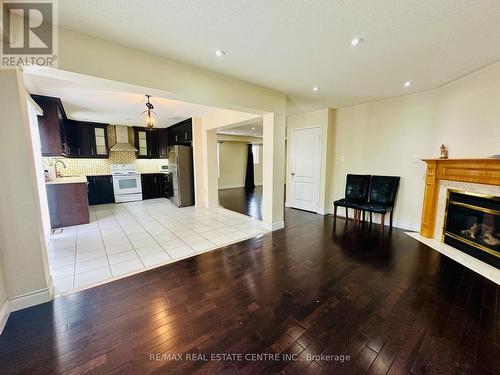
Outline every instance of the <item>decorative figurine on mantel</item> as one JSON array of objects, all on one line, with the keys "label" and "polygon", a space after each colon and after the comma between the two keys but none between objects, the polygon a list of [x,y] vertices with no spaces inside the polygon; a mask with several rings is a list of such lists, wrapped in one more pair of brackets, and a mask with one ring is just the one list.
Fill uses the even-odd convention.
[{"label": "decorative figurine on mantel", "polygon": [[448,159],[448,148],[443,143],[440,147],[440,159]]}]

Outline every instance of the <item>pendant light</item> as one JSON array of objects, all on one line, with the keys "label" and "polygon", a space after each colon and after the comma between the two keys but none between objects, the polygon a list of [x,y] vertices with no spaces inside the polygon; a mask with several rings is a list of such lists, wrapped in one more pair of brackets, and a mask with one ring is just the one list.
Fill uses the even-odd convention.
[{"label": "pendant light", "polygon": [[150,103],[150,95],[145,95],[147,98],[146,107],[148,108],[142,113],[146,113],[146,122],[145,120],[146,128],[148,129],[152,129],[154,126],[154,120],[152,116],[153,111],[154,107],[152,103]]}]

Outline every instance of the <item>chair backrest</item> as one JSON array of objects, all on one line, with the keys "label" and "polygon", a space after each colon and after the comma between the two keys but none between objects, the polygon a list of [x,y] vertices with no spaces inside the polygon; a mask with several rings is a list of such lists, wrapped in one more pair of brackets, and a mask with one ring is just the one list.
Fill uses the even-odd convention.
[{"label": "chair backrest", "polygon": [[365,202],[368,200],[368,196],[370,183],[370,175],[362,175],[348,174],[347,177],[345,192],[345,197],[352,200],[361,202]]},{"label": "chair backrest", "polygon": [[392,176],[377,176],[373,175],[371,179],[370,188],[370,203],[376,203],[383,204],[393,206],[395,199],[397,191],[399,185],[400,177]]}]

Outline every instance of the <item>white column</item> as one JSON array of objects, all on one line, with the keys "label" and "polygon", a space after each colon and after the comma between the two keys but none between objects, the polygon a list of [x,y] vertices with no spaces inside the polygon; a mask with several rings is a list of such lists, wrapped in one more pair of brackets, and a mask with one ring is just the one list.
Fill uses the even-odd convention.
[{"label": "white column", "polygon": [[195,207],[205,207],[204,184],[204,162],[203,131],[202,122],[201,118],[194,117],[192,119],[193,135],[193,139],[192,143],[193,149],[194,186],[195,190]]},{"label": "white column", "polygon": [[203,159],[204,164],[203,171],[204,180],[203,185],[205,201],[205,207],[218,207],[218,188],[217,165],[217,140],[216,129],[203,129],[202,137],[203,141]]},{"label": "white column", "polygon": [[271,113],[263,115],[263,200],[262,204],[263,214],[263,220],[267,228],[271,230],[279,229],[284,227],[284,179],[285,157],[285,118],[284,114]]}]

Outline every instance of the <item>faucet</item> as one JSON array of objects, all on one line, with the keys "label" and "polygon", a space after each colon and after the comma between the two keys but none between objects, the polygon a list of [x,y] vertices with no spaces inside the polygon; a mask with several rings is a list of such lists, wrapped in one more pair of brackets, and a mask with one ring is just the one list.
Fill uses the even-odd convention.
[{"label": "faucet", "polygon": [[61,177],[61,172],[58,171],[57,168],[58,163],[61,163],[63,166],[65,170],[67,167],[65,163],[61,160],[58,159],[54,164],[54,168],[56,173],[56,177]]}]

